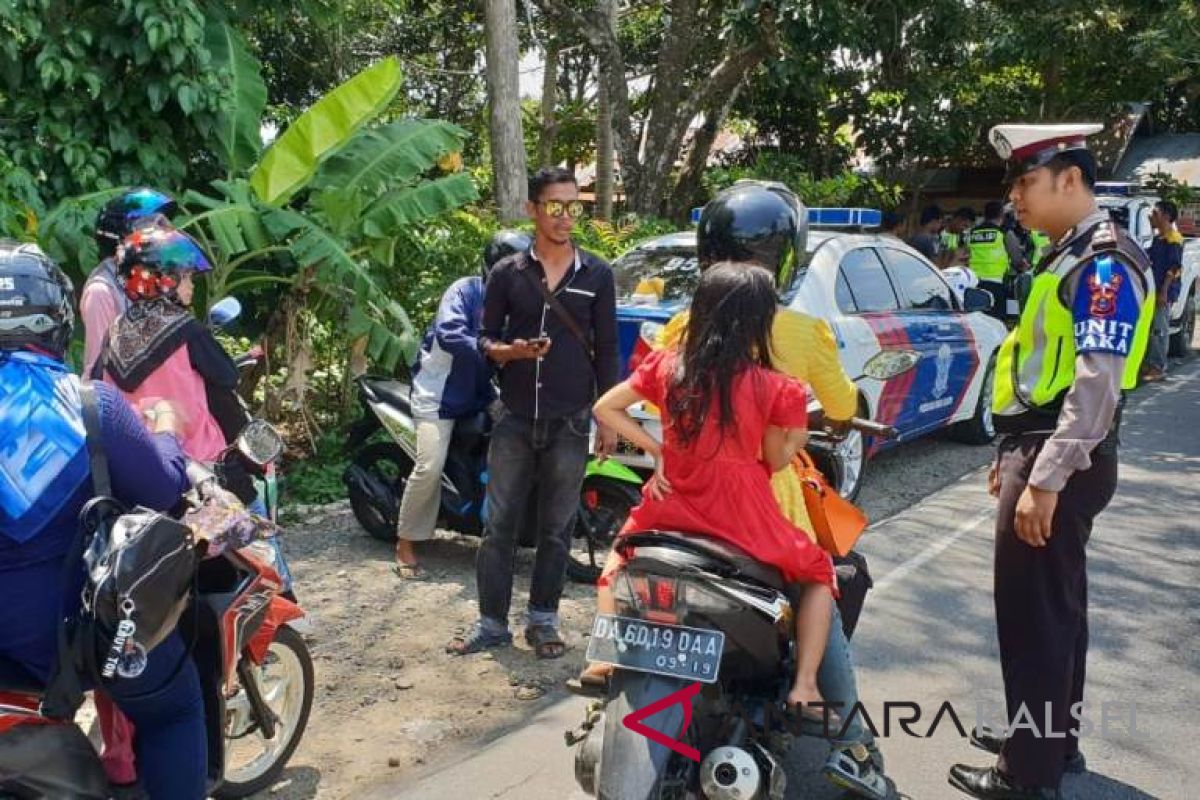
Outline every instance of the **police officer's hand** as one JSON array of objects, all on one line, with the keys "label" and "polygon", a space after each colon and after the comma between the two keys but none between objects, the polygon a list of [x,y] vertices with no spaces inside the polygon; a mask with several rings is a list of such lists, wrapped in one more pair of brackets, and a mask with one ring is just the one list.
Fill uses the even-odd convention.
[{"label": "police officer's hand", "polygon": [[988,479],[988,490],[990,495],[995,498],[999,498],[1001,485],[998,462],[994,462],[989,470]]},{"label": "police officer's hand", "polygon": [[1045,547],[1052,533],[1052,522],[1058,499],[1058,493],[1046,491],[1027,485],[1018,502],[1015,517],[1016,535],[1020,540],[1033,547]]}]

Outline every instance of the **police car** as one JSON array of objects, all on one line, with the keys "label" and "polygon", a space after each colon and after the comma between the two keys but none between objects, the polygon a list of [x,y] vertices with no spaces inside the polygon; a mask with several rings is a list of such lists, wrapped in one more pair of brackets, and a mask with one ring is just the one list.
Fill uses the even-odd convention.
[{"label": "police car", "polygon": [[[972,288],[958,294],[927,259],[898,239],[871,231],[882,223],[881,212],[870,209],[809,209],[808,260],[783,293],[785,306],[827,320],[835,333],[843,367],[860,388],[860,415],[897,428],[900,442],[948,427],[961,440],[982,445],[994,439],[994,429],[990,406],[996,351],[1007,333],[1004,325],[983,313],[991,304],[991,294]],[[662,325],[687,306],[699,279],[694,232],[678,232],[646,241],[613,262],[618,298],[618,326],[622,363],[626,372],[654,347]],[[869,456],[894,444],[853,433],[834,452],[833,479],[843,497],[853,498],[858,492]],[[650,467],[650,460],[641,452],[627,451],[618,456],[633,467]],[[656,413],[634,410],[655,436],[660,435]]]},{"label": "police car", "polygon": [[[1118,224],[1122,225],[1139,245],[1148,250],[1156,232],[1151,222],[1151,212],[1159,199],[1156,195],[1145,192],[1140,185],[1128,182],[1098,182],[1096,186],[1097,202]],[[1200,302],[1200,239],[1185,239],[1180,280],[1181,289],[1171,307],[1169,320],[1170,334],[1170,355],[1180,357],[1190,356],[1195,329],[1197,307]]]}]

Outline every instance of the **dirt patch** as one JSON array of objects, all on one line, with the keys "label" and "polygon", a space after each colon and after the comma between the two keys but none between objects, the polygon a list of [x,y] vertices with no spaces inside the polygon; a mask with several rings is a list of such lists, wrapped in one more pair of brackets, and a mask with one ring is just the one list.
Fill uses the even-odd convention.
[{"label": "dirt patch", "polygon": [[289,525],[285,547],[296,579],[297,596],[315,619],[316,630],[310,641],[316,668],[316,697],[307,732],[282,781],[260,798],[348,798],[357,796],[368,786],[443,756],[450,747],[523,722],[538,709],[545,695],[560,691],[563,683],[581,668],[593,611],[593,588],[568,583],[562,604],[563,632],[569,647],[564,659],[539,662],[521,636],[533,551],[519,552],[513,610],[514,646],[489,653],[456,658],[443,652],[446,642],[467,630],[477,616],[474,564],[479,539],[443,532],[420,551],[427,578],[421,581],[398,579],[391,571],[392,547],[369,538],[345,508],[303,509],[301,519]]}]

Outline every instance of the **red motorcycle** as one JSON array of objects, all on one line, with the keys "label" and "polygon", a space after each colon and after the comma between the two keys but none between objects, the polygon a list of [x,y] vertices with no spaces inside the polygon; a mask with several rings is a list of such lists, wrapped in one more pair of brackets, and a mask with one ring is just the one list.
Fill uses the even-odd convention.
[{"label": "red motorcycle", "polygon": [[[199,564],[197,601],[182,615],[179,626],[184,641],[195,642],[191,655],[198,669],[204,698],[208,748],[209,795],[218,798],[243,798],[274,784],[300,741],[309,718],[314,692],[313,662],[304,639],[288,624],[305,616],[301,607],[283,597],[278,551],[270,541],[274,526],[260,520],[252,535],[230,540],[230,546]],[[39,712],[44,687],[17,664],[0,658],[0,798],[77,798],[81,800],[106,800],[112,796],[97,752],[79,727],[47,718]],[[201,518],[217,527],[236,520],[245,532],[246,513],[217,511]],[[215,532],[201,522],[201,530],[216,540]],[[206,495],[205,488],[198,483],[197,494]],[[254,458],[259,464],[272,459]]]}]

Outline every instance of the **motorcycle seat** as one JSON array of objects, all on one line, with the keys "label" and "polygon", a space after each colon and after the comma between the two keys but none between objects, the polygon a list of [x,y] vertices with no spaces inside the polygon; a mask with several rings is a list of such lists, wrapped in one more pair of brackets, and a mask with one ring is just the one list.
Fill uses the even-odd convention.
[{"label": "motorcycle seat", "polygon": [[44,683],[27,670],[23,665],[0,654],[0,691],[27,694],[40,694],[45,688]]},{"label": "motorcycle seat", "polygon": [[405,413],[411,414],[411,407],[410,400],[411,386],[405,382],[382,379],[370,379],[365,381],[367,388],[381,401],[400,410]]},{"label": "motorcycle seat", "polygon": [[625,544],[635,546],[663,546],[714,559],[734,568],[742,576],[791,596],[790,585],[778,569],[755,559],[745,551],[727,542],[711,537],[690,533],[654,530],[650,531],[632,532],[621,538]]}]

